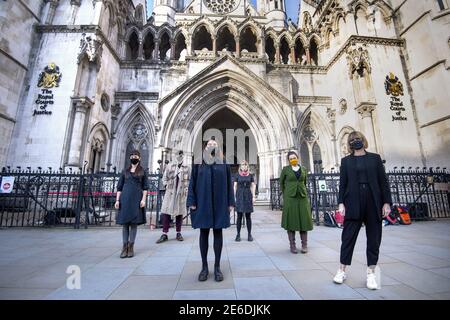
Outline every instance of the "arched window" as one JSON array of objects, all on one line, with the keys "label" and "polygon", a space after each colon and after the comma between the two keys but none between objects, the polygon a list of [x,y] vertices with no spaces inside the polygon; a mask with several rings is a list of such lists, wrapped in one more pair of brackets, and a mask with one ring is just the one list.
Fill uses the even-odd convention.
[{"label": "arched window", "polygon": [[257,38],[251,27],[247,26],[241,33],[240,38],[240,49],[242,50],[246,50],[249,52],[257,52]]},{"label": "arched window", "polygon": [[233,35],[229,29],[228,26],[225,26],[219,30],[217,40],[217,50],[220,51],[225,50],[233,52],[236,50],[236,43]]},{"label": "arched window", "polygon": [[138,58],[139,48],[139,40],[138,35],[134,32],[133,32],[129,39],[127,46],[127,59],[134,60],[135,60]]},{"label": "arched window", "polygon": [[[176,40],[175,49],[175,59],[177,60],[184,59],[184,58],[186,51],[186,43],[184,35],[180,32],[177,36]],[[183,57],[182,53],[183,51],[184,55]]]},{"label": "arched window", "polygon": [[205,48],[211,51],[212,49],[212,39],[211,35],[205,26],[202,26],[196,30],[193,37],[193,49],[196,50],[201,50]]},{"label": "arched window", "polygon": [[280,44],[280,48],[281,62],[284,64],[288,64],[290,60],[289,58],[290,56],[290,47],[288,42],[286,38],[284,36],[281,40]]},{"label": "arched window", "polygon": [[152,33],[150,32],[149,31],[145,38],[143,46],[144,55],[144,59],[146,60],[150,60],[153,59],[153,53],[155,48],[154,37]]},{"label": "arched window", "polygon": [[265,47],[266,53],[270,62],[273,63],[275,62],[275,57],[276,51],[272,37],[270,37],[270,36],[266,38],[266,49]]},{"label": "arched window", "polygon": [[322,163],[322,159],[320,147],[316,141],[313,145],[312,150],[313,164],[314,162],[315,168],[314,172],[321,172]]},{"label": "arched window", "polygon": [[303,141],[300,148],[300,163],[306,168],[308,172],[311,172],[310,162],[309,151],[308,145],[306,141]]},{"label": "arched window", "polygon": [[307,64],[307,60],[306,51],[300,38],[297,38],[296,42],[295,43],[295,57],[296,61],[294,61],[298,64],[305,65]]},{"label": "arched window", "polygon": [[171,47],[170,42],[170,38],[168,34],[166,33],[164,33],[161,38],[159,46],[159,57],[161,61],[165,61],[170,60],[170,56],[167,56],[171,53],[168,54],[168,50],[169,51]]},{"label": "arched window", "polygon": [[138,150],[141,155],[141,160],[140,165],[145,169],[149,167],[149,159],[151,147],[148,141],[149,135],[149,130],[145,125],[141,118],[137,118],[137,119],[128,131],[129,140],[127,144],[126,152],[126,156],[124,166],[126,168],[131,164],[129,159],[130,155],[133,150]]},{"label": "arched window", "polygon": [[366,17],[366,13],[364,9],[362,8],[358,8],[355,15],[355,21],[358,35],[362,35],[365,36],[369,35],[368,22],[367,18]]},{"label": "arched window", "polygon": [[315,66],[317,66],[319,62],[318,47],[316,40],[313,38],[310,43],[310,50],[311,64]]}]

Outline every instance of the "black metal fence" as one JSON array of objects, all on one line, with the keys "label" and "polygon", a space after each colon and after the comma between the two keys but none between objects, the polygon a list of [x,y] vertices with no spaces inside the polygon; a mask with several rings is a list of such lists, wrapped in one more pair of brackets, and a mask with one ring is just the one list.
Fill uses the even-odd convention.
[{"label": "black metal fence", "polygon": [[[449,191],[450,179],[450,173],[445,169],[424,169],[418,170],[395,170],[387,172],[392,198],[394,204],[408,207],[412,219],[419,220],[423,220],[439,218],[450,218],[450,195]],[[338,208],[339,172],[322,172],[324,173],[309,174],[307,184],[309,198],[311,205],[314,222],[318,225],[323,221],[323,214],[326,212],[334,212]],[[270,179],[270,185],[271,193],[270,197],[272,210],[281,210],[283,205],[283,199],[279,183],[279,179]]]},{"label": "black metal fence", "polygon": [[[109,227],[116,226],[116,217],[117,211],[114,206],[118,181],[121,173],[115,172],[88,173],[67,171],[55,171],[8,170],[4,168],[0,174],[0,181],[5,178],[14,179],[13,186],[10,193],[0,192],[0,227],[29,227],[56,226],[80,228],[87,228],[91,226]],[[146,204],[147,224],[149,228],[161,228],[160,211],[164,193],[161,182],[162,175],[158,173],[148,173],[149,187]],[[187,226],[192,224],[188,213],[183,220],[183,224]],[[233,211],[230,219],[232,224],[236,224],[236,218]]]}]

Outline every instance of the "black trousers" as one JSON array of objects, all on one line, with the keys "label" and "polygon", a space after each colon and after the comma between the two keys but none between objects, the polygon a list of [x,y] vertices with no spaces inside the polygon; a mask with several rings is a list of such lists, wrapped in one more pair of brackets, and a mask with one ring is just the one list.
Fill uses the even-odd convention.
[{"label": "black trousers", "polygon": [[363,223],[365,224],[367,243],[366,253],[367,257],[367,265],[372,266],[376,265],[378,261],[382,235],[382,223],[379,218],[380,213],[376,211],[376,208],[370,188],[368,184],[360,184],[359,196],[360,202],[361,219],[357,220],[352,220],[344,219],[344,226],[341,238],[342,242],[341,246],[340,259],[341,264],[346,265],[351,265],[353,253],[359,232]]}]

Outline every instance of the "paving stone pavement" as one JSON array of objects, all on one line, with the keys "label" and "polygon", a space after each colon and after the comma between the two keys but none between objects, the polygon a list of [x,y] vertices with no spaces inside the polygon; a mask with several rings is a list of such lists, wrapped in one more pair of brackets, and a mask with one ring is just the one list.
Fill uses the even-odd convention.
[{"label": "paving stone pavement", "polygon": [[[225,278],[223,282],[215,282],[212,273],[206,282],[197,282],[197,276],[201,266],[201,259],[198,247],[198,231],[188,227],[183,228],[184,242],[176,241],[173,229],[169,234],[170,241],[160,244],[155,243],[162,231],[140,226],[135,247],[136,257],[129,259],[120,259],[121,241],[121,228],[93,228],[76,230],[68,228],[37,229],[13,228],[0,230],[0,299],[199,299],[250,300],[355,299],[450,299],[450,219],[428,222],[416,222],[409,226],[392,226],[384,228],[379,264],[381,271],[381,290],[370,291],[365,286],[365,231],[361,230],[355,250],[352,265],[349,269],[347,281],[342,285],[333,284],[332,278],[339,265],[339,251],[341,230],[319,226],[309,233],[309,254],[290,254],[286,232],[280,226],[280,212],[258,208],[253,215],[253,242],[248,242],[245,228],[242,229],[242,242],[235,242],[235,227],[224,230],[224,245],[222,257],[222,269]],[[69,289],[66,285],[72,274],[66,272],[69,266],[77,266],[81,272],[80,283],[81,289]],[[211,234],[209,254],[210,272],[213,268],[214,254]]]}]

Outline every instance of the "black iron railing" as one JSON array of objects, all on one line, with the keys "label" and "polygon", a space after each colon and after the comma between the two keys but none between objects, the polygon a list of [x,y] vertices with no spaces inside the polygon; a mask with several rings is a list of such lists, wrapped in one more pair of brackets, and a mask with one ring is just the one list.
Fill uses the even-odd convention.
[{"label": "black iron railing", "polygon": [[[116,221],[117,211],[114,207],[118,181],[121,173],[113,172],[85,173],[81,170],[77,172],[67,171],[19,170],[9,170],[5,168],[0,173],[0,181],[5,177],[14,177],[14,183],[11,193],[0,193],[0,227],[30,227],[53,226],[64,226],[76,228],[88,228],[88,226],[97,226],[106,227],[117,226]],[[149,185],[146,206],[147,221],[146,225],[150,228],[157,228],[161,227],[160,211],[165,191],[161,182],[162,175],[158,173],[148,173]],[[183,218],[183,225],[191,226],[190,214],[186,214]],[[230,219],[231,224],[236,224],[236,218],[233,210]]]},{"label": "black iron railing", "polygon": [[[399,205],[408,207],[412,218],[416,220],[422,220],[440,218],[450,218],[450,195],[449,191],[450,179],[450,173],[445,169],[428,169],[424,168],[413,170],[395,170],[387,172],[393,203]],[[307,182],[308,194],[312,209],[313,218],[318,226],[323,220],[323,216],[324,212],[333,212],[338,208],[339,172],[322,172],[324,173],[309,174]],[[283,198],[280,187],[278,178],[270,180],[271,198],[271,210],[281,210],[283,205]]]},{"label": "black iron railing", "polygon": [[[7,170],[3,169],[0,175],[2,179],[6,177],[14,177],[14,184],[11,193],[0,193],[0,227],[31,227],[55,225],[64,226],[71,226],[75,228],[94,226],[114,226],[117,211],[114,207],[117,183],[120,177],[120,173],[114,172],[87,173],[70,171],[66,172],[61,170],[57,172],[37,170]],[[146,208],[148,225],[157,225],[162,199],[160,188],[161,175],[157,173],[148,174],[150,188],[148,192]]]}]

